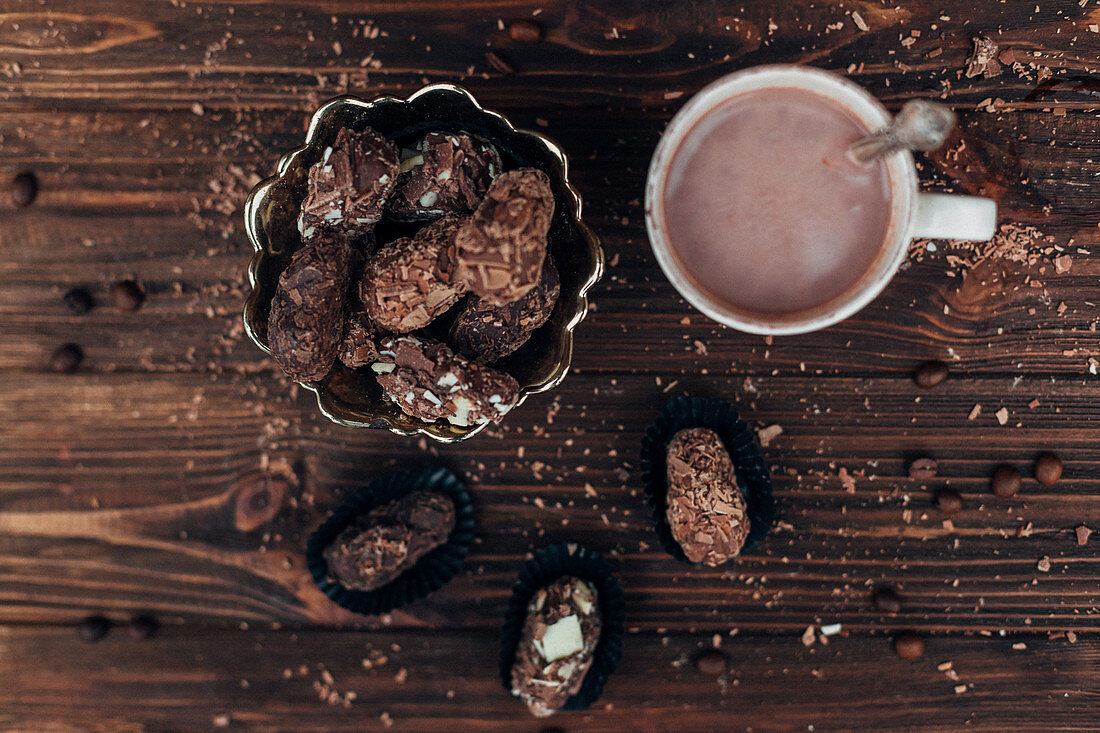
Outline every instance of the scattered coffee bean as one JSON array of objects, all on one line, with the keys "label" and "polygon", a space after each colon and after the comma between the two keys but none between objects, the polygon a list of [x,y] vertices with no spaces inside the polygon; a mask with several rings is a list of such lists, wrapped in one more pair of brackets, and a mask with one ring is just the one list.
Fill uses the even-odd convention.
[{"label": "scattered coffee bean", "polygon": [[130,620],[129,629],[129,633],[132,638],[141,640],[151,638],[157,634],[159,630],[159,623],[155,617],[149,614],[142,614],[134,617]]},{"label": "scattered coffee bean", "polygon": [[881,613],[892,614],[896,614],[900,612],[902,607],[900,596],[890,587],[882,586],[875,589],[871,598],[874,608]]},{"label": "scattered coffee bean", "polygon": [[84,619],[80,627],[80,635],[86,641],[91,642],[95,642],[100,640],[107,636],[112,627],[111,620],[97,614]]},{"label": "scattered coffee bean", "polygon": [[700,674],[717,677],[725,673],[728,668],[728,661],[726,655],[718,649],[709,649],[703,651],[696,656],[695,661],[695,665],[696,669]]},{"label": "scattered coffee bean", "polygon": [[12,189],[11,194],[13,204],[17,207],[25,207],[30,205],[35,200],[38,190],[38,184],[37,179],[33,173],[27,172],[16,175],[12,182]]},{"label": "scattered coffee bean", "polygon": [[997,496],[1003,498],[1007,498],[1015,496],[1018,492],[1021,486],[1021,473],[1017,469],[1010,466],[1002,466],[995,471],[991,481],[991,488],[993,493]]},{"label": "scattered coffee bean", "polygon": [[929,480],[933,478],[937,475],[938,465],[934,459],[926,457],[916,459],[910,464],[908,472],[909,478],[917,480]]},{"label": "scattered coffee bean", "polygon": [[488,51],[485,55],[487,65],[493,70],[502,74],[511,74],[517,71],[513,63],[495,51]]},{"label": "scattered coffee bean", "polygon": [[963,507],[963,498],[957,491],[950,489],[943,489],[938,492],[935,497],[935,504],[937,509],[944,514],[954,514],[960,511]]},{"label": "scattered coffee bean", "polygon": [[1059,457],[1051,453],[1044,453],[1037,458],[1034,467],[1034,477],[1042,484],[1048,486],[1055,484],[1061,478],[1063,470],[1063,463]]},{"label": "scattered coffee bean", "polygon": [[924,652],[925,644],[923,638],[914,633],[906,632],[895,637],[893,644],[896,655],[903,659],[916,659],[922,656]]},{"label": "scattered coffee bean", "polygon": [[512,22],[508,28],[508,33],[511,40],[524,43],[535,43],[541,41],[543,37],[543,28],[537,23],[528,19],[521,19]]},{"label": "scattered coffee bean", "polygon": [[927,389],[934,387],[945,381],[949,373],[948,366],[944,363],[940,361],[928,361],[919,366],[914,375],[914,381],[919,387]]},{"label": "scattered coffee bean", "polygon": [[68,310],[75,314],[85,314],[94,308],[95,304],[94,298],[87,289],[80,287],[76,287],[69,290],[63,297],[63,301]]},{"label": "scattered coffee bean", "polygon": [[116,307],[121,310],[130,311],[136,311],[143,303],[145,299],[145,293],[141,286],[134,280],[125,280],[114,283],[111,288],[111,295]]},{"label": "scattered coffee bean", "polygon": [[70,373],[75,371],[79,366],[83,359],[83,353],[81,349],[78,345],[72,343],[68,343],[59,347],[52,353],[49,363],[49,368],[56,373]]}]

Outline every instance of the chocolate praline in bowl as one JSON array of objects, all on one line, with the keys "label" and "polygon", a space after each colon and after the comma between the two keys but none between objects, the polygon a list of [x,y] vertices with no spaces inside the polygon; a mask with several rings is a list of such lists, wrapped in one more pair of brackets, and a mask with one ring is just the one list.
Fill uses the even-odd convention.
[{"label": "chocolate praline in bowl", "polygon": [[[465,132],[491,142],[500,153],[505,170],[526,167],[538,168],[549,176],[556,206],[548,238],[548,252],[553,258],[561,279],[561,295],[551,317],[522,348],[493,366],[515,378],[521,387],[515,410],[531,395],[552,389],[566,377],[571,361],[574,329],[588,313],[587,293],[603,273],[603,254],[596,235],[581,221],[581,198],[569,182],[567,159],[558,146],[538,133],[517,129],[502,115],[482,108],[467,90],[449,83],[426,86],[404,100],[384,95],[368,102],[348,95],[331,100],[314,113],[303,146],[286,154],[279,162],[276,174],[255,186],[245,204],[246,229],[255,251],[248,270],[252,291],[243,309],[246,332],[268,354],[268,314],[280,275],[301,243],[297,222],[301,204],[307,193],[308,171],[345,126],[357,131],[369,126],[404,148],[429,131]],[[369,370],[350,370],[337,360],[329,374],[319,381],[302,383],[315,394],[320,411],[335,423],[353,427],[383,428],[400,435],[422,434],[441,442],[452,443],[468,439],[487,427],[489,423],[462,428],[443,422],[430,423],[405,415],[396,405],[383,399],[382,391]]]}]

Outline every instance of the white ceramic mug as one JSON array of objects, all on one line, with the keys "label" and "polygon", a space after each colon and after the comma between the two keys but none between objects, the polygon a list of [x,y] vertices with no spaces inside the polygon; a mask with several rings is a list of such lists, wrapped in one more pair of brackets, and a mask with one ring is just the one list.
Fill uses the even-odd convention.
[{"label": "white ceramic mug", "polygon": [[740,94],[761,89],[790,88],[807,91],[834,101],[857,118],[868,131],[876,131],[888,125],[892,118],[884,106],[866,90],[843,77],[811,67],[774,65],[756,67],[729,74],[698,92],[675,116],[662,136],[650,164],[646,187],[646,223],[651,245],[661,267],[672,284],[694,307],[720,323],[745,332],[772,335],[803,333],[827,327],[855,314],[881,293],[903,262],[912,238],[987,240],[994,235],[997,215],[995,202],[984,198],[919,192],[915,166],[911,153],[902,150],[889,155],[885,160],[891,193],[889,223],[881,251],[867,272],[853,287],[823,308],[800,314],[773,316],[735,311],[696,286],[670,251],[663,200],[670,164],[683,139],[703,116]]}]

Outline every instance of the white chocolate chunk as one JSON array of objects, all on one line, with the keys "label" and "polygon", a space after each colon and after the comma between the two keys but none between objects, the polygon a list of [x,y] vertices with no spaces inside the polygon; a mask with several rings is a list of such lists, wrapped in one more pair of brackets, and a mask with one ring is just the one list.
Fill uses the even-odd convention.
[{"label": "white chocolate chunk", "polygon": [[548,662],[552,662],[580,651],[583,647],[583,636],[579,618],[575,615],[570,615],[561,619],[546,629],[541,640],[541,654]]}]

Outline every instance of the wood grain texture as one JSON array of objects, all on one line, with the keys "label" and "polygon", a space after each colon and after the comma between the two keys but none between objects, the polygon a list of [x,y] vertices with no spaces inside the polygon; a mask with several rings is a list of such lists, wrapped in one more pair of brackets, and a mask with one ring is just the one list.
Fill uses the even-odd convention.
[{"label": "wood grain texture", "polygon": [[[606,554],[627,595],[629,633],[625,662],[596,710],[559,719],[568,730],[808,729],[1083,730],[1095,727],[1100,600],[1098,540],[1078,546],[1075,527],[1100,529],[1097,347],[1100,259],[1100,33],[1100,4],[1076,1],[987,3],[653,2],[362,2],[358,0],[0,0],[0,178],[32,169],[42,185],[35,205],[19,210],[0,197],[0,624],[0,727],[16,730],[241,728],[329,730],[382,728],[385,711],[397,730],[542,730],[497,684],[495,636],[516,571],[531,549],[558,540],[580,541]],[[579,333],[571,376],[471,443],[447,447],[329,424],[245,337],[240,319],[249,253],[239,210],[249,189],[301,140],[312,109],[336,93],[406,95],[434,80],[463,83],[487,106],[560,142],[611,264]],[[940,96],[959,113],[960,127],[945,150],[917,158],[923,187],[995,197],[1004,222],[1037,227],[1056,247],[1027,265],[991,260],[965,273],[940,251],[913,259],[875,302],[851,320],[819,333],[770,341],[720,328],[689,308],[665,280],[647,246],[641,196],[648,159],[669,117],[696,91],[728,71],[773,62],[803,62],[848,75],[895,109],[912,96]],[[756,553],[722,572],[681,566],[661,552],[649,524],[637,467],[638,441],[665,399],[682,393],[731,399],[754,426],[780,425],[784,432],[767,446],[782,522]],[[354,617],[328,602],[308,579],[301,552],[307,535],[344,495],[385,472],[437,460],[470,478],[480,535],[462,575],[432,597],[379,620]],[[98,611],[122,621],[135,611],[155,611],[168,627],[158,640],[136,643],[118,631],[98,646],[82,646],[69,624]],[[1015,500],[989,494],[988,476],[1006,461],[1025,470],[1039,451],[1058,450],[1067,472],[1054,488],[1028,480]],[[1013,50],[1023,66],[992,79],[962,77],[972,38],[982,33]],[[699,680],[684,662],[695,648],[732,630],[733,674],[723,683]],[[901,628],[930,635],[925,659],[903,664],[890,653],[888,634]],[[122,313],[108,303],[111,282],[133,276],[149,293],[141,311]],[[935,391],[918,391],[908,374],[927,358],[948,360],[953,376]],[[502,25],[537,11],[547,39],[531,46],[510,42]],[[54,375],[44,366],[53,348],[78,342],[87,356],[76,374]],[[905,610],[889,618],[870,609],[869,589],[883,582],[900,588]],[[83,317],[66,312],[60,298],[74,284],[90,288],[100,305]],[[321,701],[321,665],[358,698],[348,708]],[[923,485],[905,477],[908,460],[928,453],[940,462],[940,477]],[[945,523],[931,499],[945,485],[964,493],[965,509]],[[807,649],[798,639],[807,626],[842,623],[842,636]],[[518,73],[499,76],[484,65],[488,47],[510,58]],[[394,658],[384,669],[363,669],[368,644]],[[1051,259],[1065,251],[1073,267],[1058,272]],[[960,681],[935,668],[950,659]]]},{"label": "wood grain texture", "polygon": [[205,630],[199,635],[188,627],[166,629],[153,641],[132,641],[121,628],[93,647],[79,641],[73,629],[6,627],[0,630],[0,670],[11,683],[0,690],[0,724],[24,724],[47,730],[81,730],[93,719],[107,730],[248,729],[297,731],[388,730],[544,731],[555,725],[567,730],[664,732],[715,729],[744,731],[845,730],[864,724],[879,730],[1092,730],[1099,691],[1093,671],[1100,658],[1096,643],[1039,637],[931,638],[924,658],[910,662],[892,657],[888,636],[832,637],[827,645],[804,646],[797,637],[726,636],[720,643],[730,657],[730,672],[718,678],[700,676],[691,663],[697,651],[713,644],[709,636],[628,634],[624,661],[595,708],[536,721],[502,689],[496,667],[496,635],[490,631],[456,635],[390,630],[378,633]]}]

